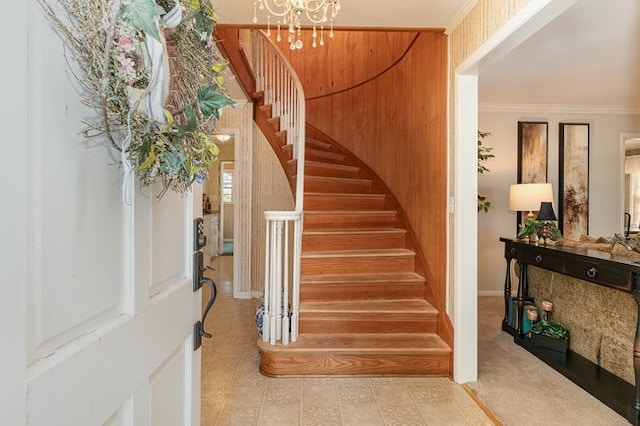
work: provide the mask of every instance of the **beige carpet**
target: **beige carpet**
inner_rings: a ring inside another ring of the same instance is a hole
[[[582,426],[593,425],[613,426],[629,424],[625,419],[522,348],[513,343],[513,337],[501,331],[501,323],[503,316],[503,299],[499,297],[479,297],[479,380],[468,385],[476,392],[477,396],[504,425],[578,425]]]

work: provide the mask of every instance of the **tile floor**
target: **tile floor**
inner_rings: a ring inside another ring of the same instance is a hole
[[[395,377],[371,378],[266,378],[258,372],[259,358],[256,342],[258,337],[253,317],[258,300],[237,300],[232,298],[232,256],[215,257],[211,265],[216,271],[207,273],[217,283],[218,297],[207,322],[207,330],[213,334],[213,339],[204,339],[202,353],[202,424],[207,426],[256,425],[320,425],[324,426],[343,425],[371,426],[382,425],[494,425],[491,421],[461,386],[446,378],[407,378]]]

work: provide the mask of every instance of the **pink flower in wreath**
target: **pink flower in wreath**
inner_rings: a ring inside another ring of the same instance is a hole
[[[133,45],[131,36],[118,33],[116,33],[114,37],[115,41],[117,42],[119,47],[124,51],[126,52],[130,52],[134,50],[135,49]]]

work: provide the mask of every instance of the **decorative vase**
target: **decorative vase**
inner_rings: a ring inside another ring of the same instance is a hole
[[[264,297],[260,297],[260,304],[256,309],[254,318],[259,336],[262,337],[263,331],[263,322],[265,310],[264,305]]]

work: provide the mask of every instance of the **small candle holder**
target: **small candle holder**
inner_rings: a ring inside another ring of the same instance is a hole
[[[538,318],[538,311],[536,310],[527,310],[527,319],[529,320],[530,324],[530,331],[533,327]],[[529,333],[529,337],[531,337],[531,330]]]
[[[542,301],[542,304],[541,304],[543,312],[543,321],[548,321],[550,318],[550,312],[552,312],[553,308],[553,303],[545,300],[546,301]]]

